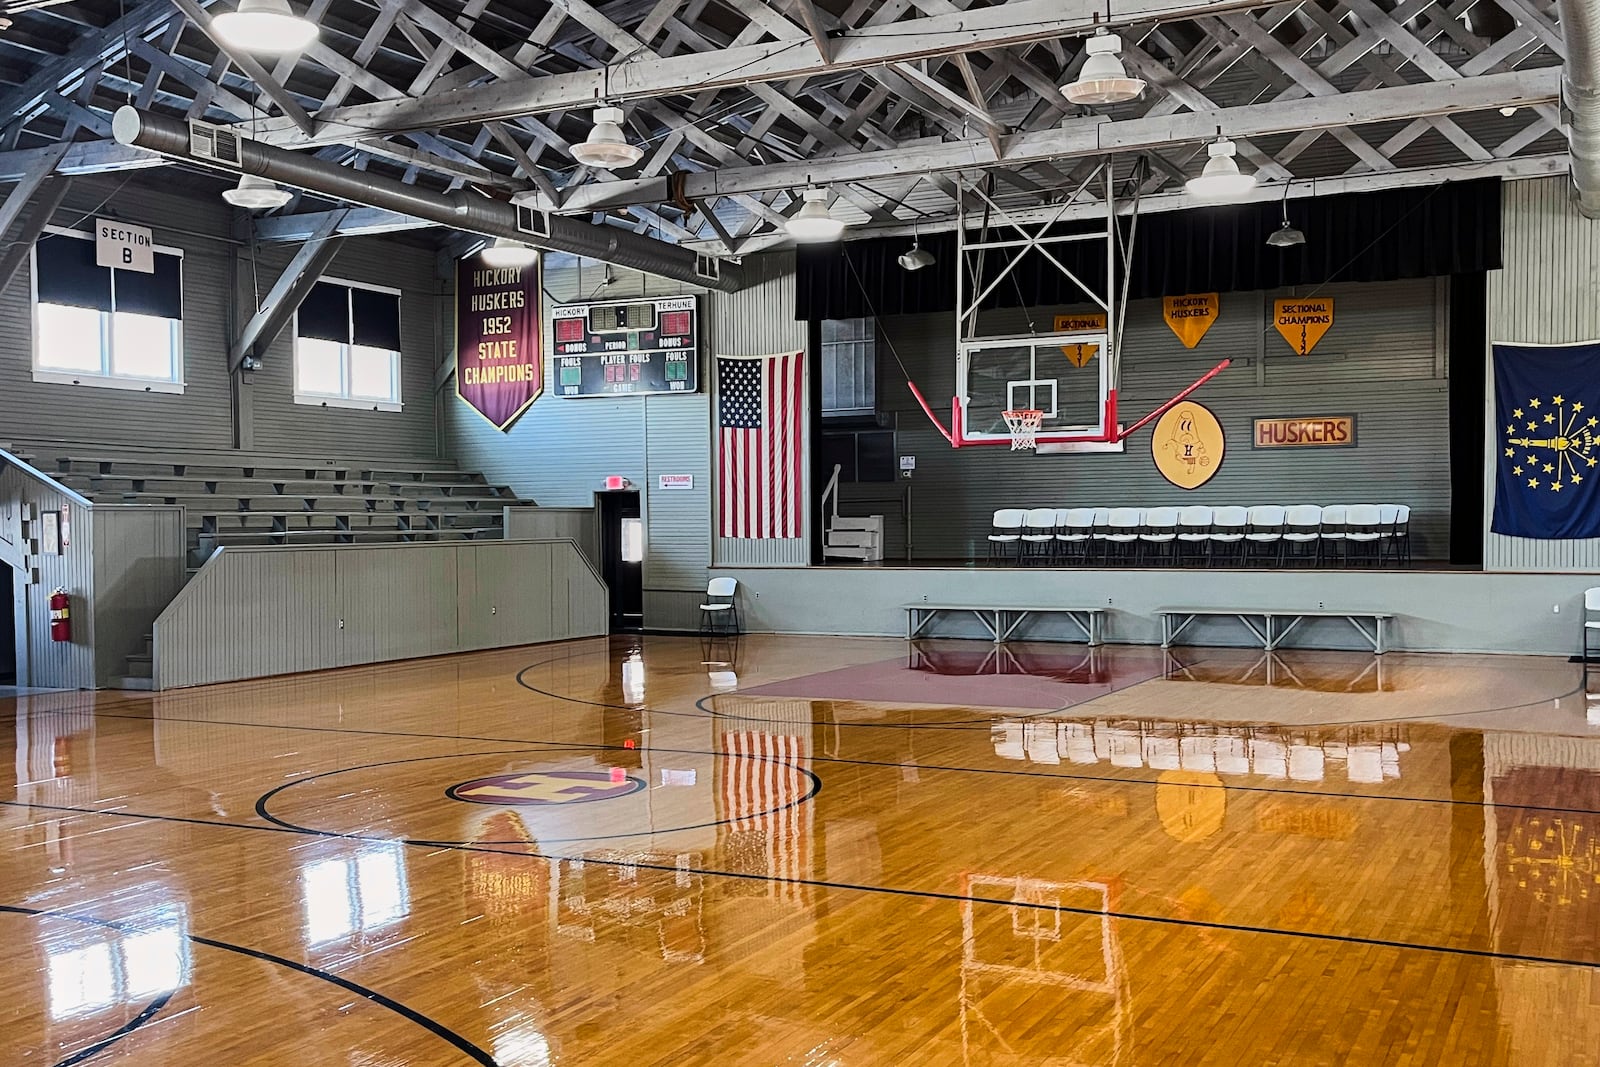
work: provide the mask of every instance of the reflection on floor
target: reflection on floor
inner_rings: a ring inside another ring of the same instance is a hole
[[[589,641],[154,695],[49,693],[0,702],[0,766],[13,767],[0,818],[0,1063],[589,1064],[1326,1064],[1573,1065],[1593,1062],[1600,1039],[1600,737],[1580,667],[1553,659],[1198,650],[1100,649],[754,636],[713,642],[674,638]]]

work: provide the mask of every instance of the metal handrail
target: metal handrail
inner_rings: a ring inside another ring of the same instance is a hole
[[[0,465],[12,465],[31,478],[41,483],[46,487],[62,494],[72,502],[88,509],[93,509],[94,505],[92,501],[26,462],[17,456],[4,449],[0,449]]]

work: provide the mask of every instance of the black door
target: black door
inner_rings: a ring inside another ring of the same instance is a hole
[[[16,573],[11,567],[0,563],[0,685],[20,684],[16,672],[15,615],[14,597],[18,587]]]
[[[611,594],[611,632],[622,632],[642,629],[642,569],[644,541],[639,496],[637,491],[599,493],[603,549],[603,573]]]

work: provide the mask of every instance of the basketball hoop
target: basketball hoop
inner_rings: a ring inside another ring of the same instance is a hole
[[[1030,450],[1036,448],[1036,438],[1042,422],[1043,411],[1035,409],[1004,410],[1002,414],[1011,434],[1011,450]]]

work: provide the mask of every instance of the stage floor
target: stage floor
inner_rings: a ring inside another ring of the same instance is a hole
[[[1591,715],[1581,668],[1560,658],[1181,649],[753,636],[712,642],[680,637],[599,639],[157,694],[57,693],[0,698],[0,764],[16,771],[0,796],[0,1063],[502,1065],[834,1064],[1561,1065],[1591,1062],[1600,1038],[1600,713]]]

